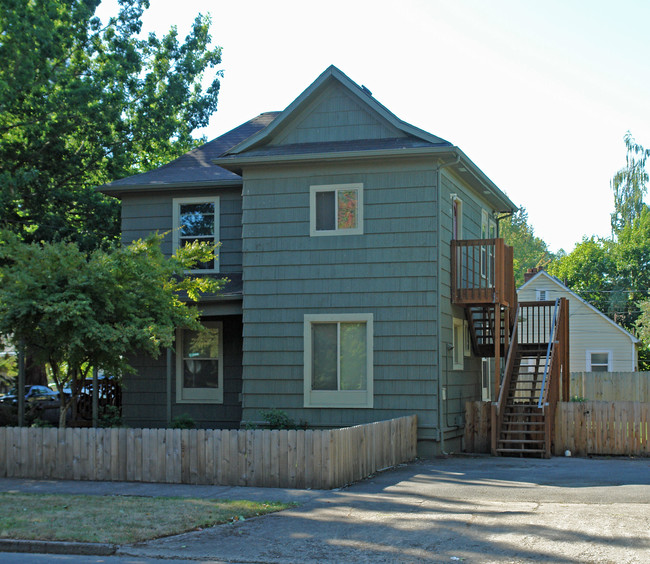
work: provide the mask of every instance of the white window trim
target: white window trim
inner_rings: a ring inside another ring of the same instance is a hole
[[[212,203],[214,206],[214,245],[218,245],[220,238],[220,197],[192,197],[188,198],[173,198],[173,210],[172,219],[173,223],[172,238],[172,252],[176,252],[180,245],[180,207],[182,204],[201,203]],[[196,273],[219,273],[219,257],[216,251],[214,261],[215,267],[212,269],[197,269],[190,271]]]
[[[536,300],[539,301],[549,301],[549,290],[545,289],[536,289]],[[542,299],[542,292],[544,296]]]
[[[373,408],[373,334],[373,314],[361,314],[310,314],[304,315],[304,407],[337,408]],[[366,334],[367,390],[340,390],[336,391],[322,390],[312,390],[312,334],[311,327],[313,323],[333,323],[336,322],[362,322],[366,324]]]
[[[310,236],[331,236],[354,235],[363,234],[363,183],[350,183],[348,184],[314,185],[310,186]],[[321,192],[341,191],[340,190],[357,190],[357,227],[350,229],[339,229],[335,224],[335,229],[331,230],[316,230],[316,193]]]
[[[455,317],[453,318],[452,333],[452,342],[453,346],[452,353],[452,370],[464,370],[464,331],[463,320]],[[460,350],[459,358],[462,360],[460,362],[456,362],[458,351],[457,346]],[[459,343],[456,342],[456,335],[459,334],[461,342]],[[460,329],[459,333],[457,333],[457,329]]]
[[[600,354],[604,353],[608,354],[608,359],[607,372],[613,372],[613,350],[597,349],[591,349],[586,351],[586,372],[592,372],[591,355],[594,354]]]
[[[218,389],[205,388],[185,389],[183,386],[183,329],[176,329],[176,404],[223,404],[223,322],[204,322],[203,325],[208,328],[219,328],[219,334],[218,382]]]

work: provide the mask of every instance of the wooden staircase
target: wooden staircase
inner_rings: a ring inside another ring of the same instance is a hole
[[[503,410],[499,436],[497,438],[496,453],[500,455],[539,456],[545,456],[550,447],[545,430],[547,425],[545,419],[549,413],[538,406],[542,391],[542,385],[547,351],[542,349],[526,351],[519,349],[513,364],[513,370],[506,396],[506,402]]]
[[[474,356],[494,358],[495,387],[494,394],[498,399],[492,405],[492,451],[493,455],[537,456],[550,457],[556,404],[561,395],[568,398],[568,300],[518,303],[514,284],[512,248],[504,244],[503,239],[452,240],[451,247],[451,268],[452,302],[465,308]],[[503,357],[505,361],[502,378],[500,376]]]

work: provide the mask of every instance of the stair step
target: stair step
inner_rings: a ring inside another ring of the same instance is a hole
[[[532,449],[524,448],[520,449],[504,448],[497,448],[495,452],[504,453],[532,453],[545,454],[545,449]]]
[[[501,438],[497,441],[500,443],[519,444],[544,444],[545,442],[544,440],[534,439],[527,439],[505,438]]]

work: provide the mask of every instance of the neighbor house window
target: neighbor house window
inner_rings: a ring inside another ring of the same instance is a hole
[[[213,198],[195,197],[195,198],[173,199],[173,246],[174,250],[196,241],[207,243],[215,246],[219,240],[219,198]],[[216,257],[211,261],[197,264],[194,270],[204,272],[218,272],[218,261]]]
[[[177,330],[176,355],[176,403],[223,403],[223,339],[221,322],[205,322],[203,331],[181,329]]]
[[[310,186],[310,236],[332,235],[363,234],[363,184],[324,185]]]
[[[611,351],[587,351],[587,371],[596,372],[607,372],[611,371],[611,363],[612,355]]]
[[[550,299],[548,294],[549,294],[548,290],[536,290],[537,297],[537,301],[547,301]]]
[[[454,370],[464,370],[464,353],[465,349],[464,338],[465,331],[464,330],[464,321],[461,319],[453,318],[453,347],[452,351],[453,367]]]
[[[373,314],[347,314],[329,315],[304,315],[304,403],[306,407],[346,407],[369,408],[373,406]]]

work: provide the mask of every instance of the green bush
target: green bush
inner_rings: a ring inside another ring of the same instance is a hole
[[[296,429],[297,427],[296,423],[291,419],[285,411],[276,409],[270,409],[268,410],[260,411],[261,416],[266,422],[270,429]]]
[[[180,414],[182,415],[175,416],[172,420],[171,427],[174,429],[195,429],[197,425],[195,420],[187,414]]]
[[[570,400],[571,402],[575,402],[582,403],[588,401],[588,399],[580,396],[575,395],[573,396],[572,396]]]
[[[110,405],[104,407],[103,413],[99,417],[98,426],[103,428],[122,427],[122,419],[119,407]]]

